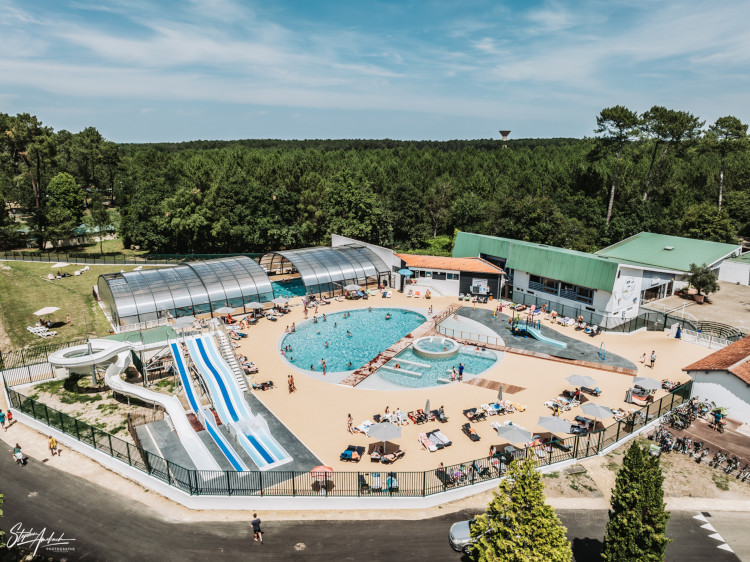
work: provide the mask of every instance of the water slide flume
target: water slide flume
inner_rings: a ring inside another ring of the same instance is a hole
[[[115,391],[162,407],[171,419],[177,435],[197,470],[218,471],[223,470],[192,427],[178,398],[157,392],[123,381],[121,375],[131,363],[131,347],[130,343],[101,339],[94,339],[87,345],[74,346],[51,353],[48,360],[54,367],[77,368],[100,364],[116,358],[106,369],[105,378],[106,384]]]

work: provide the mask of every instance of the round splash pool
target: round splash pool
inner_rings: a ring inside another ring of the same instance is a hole
[[[430,336],[419,338],[413,342],[413,347],[414,353],[419,356],[429,358],[441,359],[453,357],[459,353],[460,345],[455,340],[440,336]]]

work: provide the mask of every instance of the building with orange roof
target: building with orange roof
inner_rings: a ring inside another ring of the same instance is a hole
[[[693,395],[713,401],[719,406],[723,406],[729,408],[729,417],[744,423],[750,423],[750,335],[739,340],[702,359],[683,368],[693,379]]]
[[[501,294],[504,276],[504,272],[502,268],[478,257],[453,257],[405,254],[396,253],[395,257],[401,261],[401,267],[406,268],[414,272],[409,288],[413,291],[419,290],[423,293],[427,290],[431,290],[441,296],[457,296],[461,294],[479,297],[496,298]]]

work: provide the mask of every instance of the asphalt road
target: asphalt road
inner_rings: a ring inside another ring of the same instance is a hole
[[[54,469],[31,458],[27,467],[17,467],[9,454],[0,454],[0,470],[3,475],[1,492],[5,495],[4,516],[0,525],[7,532],[18,523],[25,531],[46,529],[46,537],[65,535],[74,551],[58,552],[45,545],[39,545],[39,554],[73,560],[184,560],[188,559],[255,560],[446,560],[462,560],[462,555],[451,550],[447,540],[448,529],[453,522],[470,516],[469,512],[418,521],[341,521],[268,522],[264,524],[264,545],[253,542],[248,523],[170,523],[134,502],[129,502],[97,485]],[[709,537],[711,531],[700,527],[706,523],[694,518],[695,513],[680,512],[672,514],[668,532],[675,540],[669,547],[667,559],[685,561],[709,560],[719,562],[739,560],[735,555],[717,548],[721,541]],[[603,511],[562,511],[557,511],[568,529],[577,562],[597,559],[607,518]],[[717,530],[730,529],[744,536],[750,518],[750,514],[711,514],[705,519],[714,524]],[[14,539],[10,532],[5,539]]]

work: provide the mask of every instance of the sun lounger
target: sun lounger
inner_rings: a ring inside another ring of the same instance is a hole
[[[444,434],[438,429],[431,432],[427,434],[429,438],[436,437],[445,447],[452,445],[452,441]]]
[[[480,440],[480,436],[476,432],[471,426],[468,422],[462,425],[462,430],[471,440],[475,442]]]
[[[366,420],[359,425],[354,428],[354,432],[357,433],[362,433],[366,435],[368,434],[370,426],[372,425],[372,421]]]
[[[418,423],[424,423],[430,421],[430,416],[427,414],[421,409],[417,409],[415,413],[418,421]]]
[[[492,405],[488,404],[483,404],[479,407],[482,407],[480,408],[488,414],[486,415],[495,415],[499,412]]]
[[[406,452],[400,449],[395,452],[390,454],[382,455],[380,461],[385,464],[390,464],[404,457]]]
[[[480,421],[486,419],[486,413],[476,408],[469,408],[471,409],[464,410],[463,413],[468,419],[470,421],[475,422]]]
[[[407,298],[411,298],[413,296],[413,292],[410,288],[406,294]]]
[[[344,461],[353,462],[360,462],[361,458],[365,451],[365,447],[359,446],[349,445],[346,450],[342,452],[340,456],[340,460]]]
[[[430,433],[426,433],[426,437],[436,446],[438,450],[445,448],[447,446],[432,432],[428,432]]]
[[[425,447],[428,451],[433,452],[437,451],[438,447],[427,437],[426,433],[422,433],[418,435],[418,440],[421,445]]]
[[[526,410],[526,405],[522,405],[518,403],[507,401],[506,404],[511,405],[514,409],[516,411],[522,412]]]
[[[418,417],[414,411],[410,411],[412,412],[408,412],[408,416],[411,421],[415,424],[418,424],[423,423]]]
[[[440,414],[439,410],[435,409],[437,410],[431,410],[430,415],[436,420],[442,423],[446,423],[448,421],[448,417],[444,414]]]

